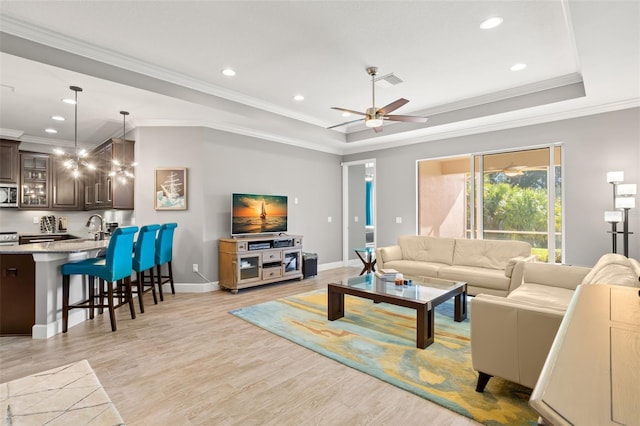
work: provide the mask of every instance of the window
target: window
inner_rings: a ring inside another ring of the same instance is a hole
[[[500,239],[527,241],[532,245],[534,254],[542,261],[562,262],[562,214],[561,157],[562,151],[560,145],[519,151],[470,155],[452,158],[424,160],[418,162],[418,234],[457,238]]]

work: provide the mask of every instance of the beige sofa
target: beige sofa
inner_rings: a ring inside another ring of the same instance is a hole
[[[399,236],[398,245],[376,248],[376,262],[378,269],[394,269],[404,274],[415,276],[422,276],[467,282],[467,290],[470,295],[483,293],[506,296],[514,284],[518,285],[521,280],[521,268],[514,268],[519,261],[528,262],[536,259],[531,254],[531,247],[527,242],[491,240],[474,240],[418,236]]]
[[[533,389],[536,383],[566,310],[578,284],[610,284],[640,287],[640,263],[617,254],[606,254],[591,268],[541,263],[521,263],[516,268],[522,268],[522,281],[505,298],[481,293],[470,300],[472,365],[479,374],[476,390],[482,393],[491,376],[497,376]]]

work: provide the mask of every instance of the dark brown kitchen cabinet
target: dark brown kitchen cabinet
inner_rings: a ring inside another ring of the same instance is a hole
[[[52,190],[51,205],[51,209],[68,210],[78,210],[82,209],[83,203],[83,199],[82,188],[84,183],[83,179],[86,174],[90,174],[91,170],[83,169],[81,177],[75,178],[69,170],[64,165],[64,158],[52,156],[51,161],[52,170],[51,177],[51,192]]]
[[[134,179],[128,178],[122,179],[122,175],[117,175],[118,171],[124,171],[118,166],[114,164],[111,169],[117,174],[112,176],[110,186],[112,207],[116,209],[134,209]],[[135,146],[135,142],[131,140],[116,139],[112,139],[113,155],[112,162],[115,160],[124,165],[130,165],[134,163],[135,159],[135,155],[134,150]],[[135,175],[135,171],[131,168],[130,172]]]
[[[134,209],[134,183],[132,179],[122,179],[122,175],[118,173],[122,169],[115,164],[114,159],[121,164],[131,165],[134,161],[134,141],[112,138],[91,152],[91,159],[96,164],[96,169],[90,181],[85,181],[85,209],[103,209],[107,208],[120,209]]]
[[[33,326],[35,322],[35,263],[31,254],[0,254],[0,335],[31,335]]]
[[[78,178],[73,177],[71,171],[64,166],[64,158],[47,154],[22,151],[20,155],[21,170],[20,175],[20,186],[19,207],[25,209],[82,210],[82,194],[81,190],[83,183],[82,176]],[[84,174],[87,170],[83,169],[80,173]]]
[[[5,183],[18,184],[19,180],[19,147],[20,141],[16,141],[3,139],[0,139],[0,183]]]
[[[50,159],[48,154],[25,152],[20,152],[20,168],[19,207],[25,209],[37,209],[41,210],[50,208]]]

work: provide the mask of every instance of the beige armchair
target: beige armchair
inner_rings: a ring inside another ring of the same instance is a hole
[[[633,286],[640,286],[640,263],[621,255],[609,254],[602,257],[593,268],[552,264],[523,262],[515,267],[522,274],[521,285],[511,289],[507,297],[499,297],[481,293],[470,301],[471,327],[471,347],[473,367],[480,373],[475,391],[482,392],[492,376],[498,376],[530,388],[534,387],[569,303],[577,286],[581,284],[613,284]]]

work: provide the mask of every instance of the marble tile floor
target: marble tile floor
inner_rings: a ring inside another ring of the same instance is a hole
[[[83,360],[78,362],[31,375],[8,382],[0,384],[0,425],[14,426],[25,425],[72,425],[76,424],[91,425],[124,425],[123,419],[105,391],[87,360]]]

